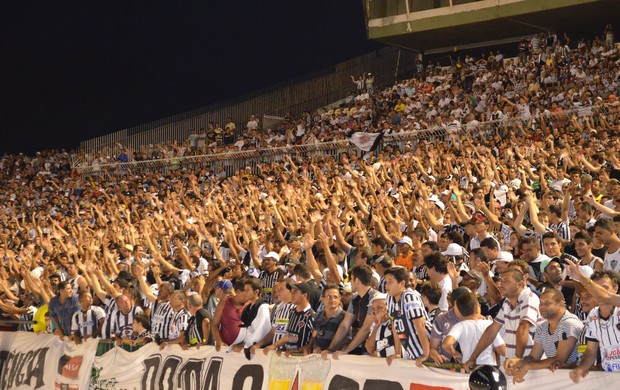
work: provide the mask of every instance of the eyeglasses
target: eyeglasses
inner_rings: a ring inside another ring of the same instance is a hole
[[[335,300],[340,299],[340,296],[330,295],[325,296],[326,300],[327,299]]]

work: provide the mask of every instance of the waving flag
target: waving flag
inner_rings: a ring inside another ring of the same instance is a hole
[[[349,137],[349,141],[360,149],[364,151],[372,151],[376,149],[383,136],[383,133],[375,133],[359,132],[355,132]]]

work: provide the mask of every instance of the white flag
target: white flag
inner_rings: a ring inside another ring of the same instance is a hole
[[[349,141],[362,150],[367,152],[376,149],[379,143],[382,138],[383,134],[382,132],[378,133],[356,132],[349,137]]]

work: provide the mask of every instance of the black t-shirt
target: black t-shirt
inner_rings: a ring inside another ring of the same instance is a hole
[[[593,255],[598,257],[602,259],[604,259],[607,251],[607,246],[603,246],[602,248],[596,249],[592,249],[592,251],[591,251]]]
[[[321,296],[321,290],[313,279],[312,279],[307,282],[311,288],[312,290],[311,294],[309,294],[309,301],[313,310],[316,312],[321,304],[320,300]]]
[[[202,308],[197,311],[195,316],[191,316],[188,322],[188,325],[185,331],[185,338],[187,342],[191,345],[204,341],[204,335],[202,327],[203,320],[210,317],[206,309]],[[212,341],[212,334],[210,331],[209,336],[209,340],[208,344],[210,345],[214,344]]]

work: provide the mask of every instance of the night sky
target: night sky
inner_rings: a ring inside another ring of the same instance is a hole
[[[224,1],[206,0],[193,2],[179,1],[84,1],[78,2],[5,0],[0,2],[0,128],[3,139],[0,143],[0,153],[28,153],[53,148],[76,149],[80,141],[237,96],[294,77],[324,68],[381,47],[367,40],[361,0]]]

